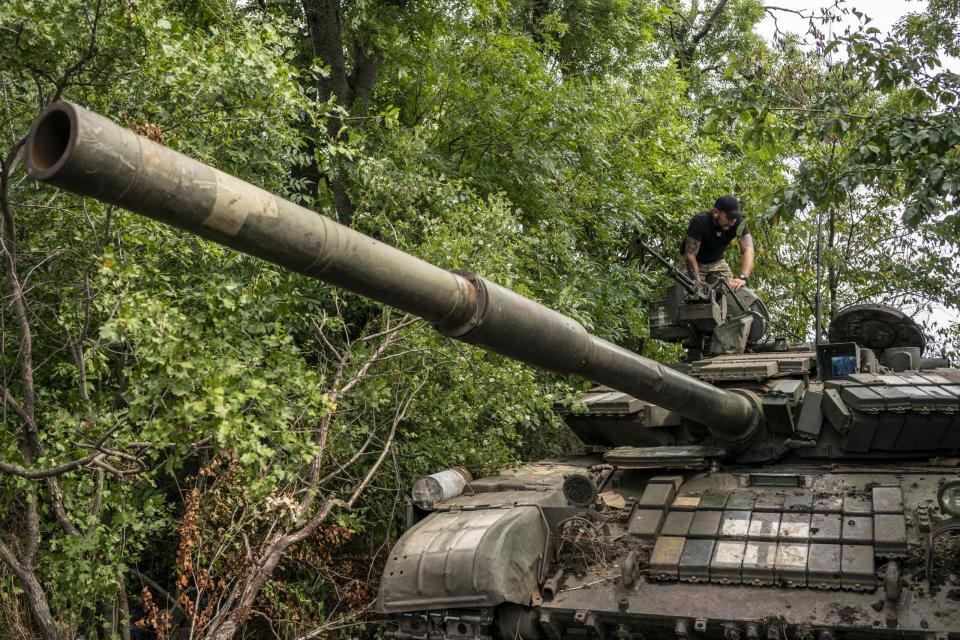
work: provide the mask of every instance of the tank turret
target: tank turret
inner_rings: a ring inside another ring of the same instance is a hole
[[[687,346],[687,362],[666,366],[593,336],[574,320],[471,273],[446,271],[128,131],[77,105],[58,101],[38,116],[25,147],[29,173],[40,180],[123,207],[422,317],[445,335],[548,370],[576,374],[603,385],[585,394],[565,416],[589,450],[476,478],[463,468],[436,473],[417,483],[408,510],[409,527],[388,557],[375,607],[394,623],[387,635],[398,640],[613,638],[960,638],[960,565],[955,533],[960,531],[960,373],[943,359],[925,356],[923,334],[910,316],[884,305],[857,305],[834,317],[826,344],[793,346],[781,340],[761,342],[768,318],[760,298],[737,295],[719,282],[700,290],[674,269],[675,288],[651,309],[651,335]]]
[[[698,359],[702,356],[742,353],[758,344],[765,335],[769,324],[769,315],[761,299],[750,289],[744,286],[734,292],[724,279],[718,278],[697,284],[641,239],[638,243],[641,250],[652,257],[664,267],[676,284],[668,290],[666,297],[651,302],[649,314],[651,337],[670,342],[679,342],[686,348],[689,360]]]

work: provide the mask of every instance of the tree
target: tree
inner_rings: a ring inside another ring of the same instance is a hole
[[[764,60],[755,60],[752,68],[737,76],[736,92],[743,91],[741,112],[757,124],[749,132],[757,140],[786,139],[827,142],[834,152],[818,162],[808,159],[801,164],[795,183],[774,202],[776,213],[791,213],[811,204],[826,209],[844,201],[857,187],[885,191],[900,197],[905,203],[903,219],[908,223],[954,213],[957,186],[950,178],[957,156],[952,141],[959,139],[956,106],[957,74],[940,67],[940,51],[949,51],[956,34],[956,25],[940,3],[932,3],[927,14],[910,14],[887,36],[867,25],[832,41],[821,38],[807,65],[795,42],[786,42],[787,65],[779,68]],[[834,63],[829,58],[834,51],[847,54]],[[798,79],[782,73],[787,69],[801,73]],[[819,77],[824,83],[817,87],[809,81]],[[863,21],[870,21],[864,14],[854,11]],[[839,168],[831,172],[824,164]]]
[[[766,214],[771,221],[790,225],[769,239],[777,248],[773,270],[761,268],[761,277],[775,283],[792,302],[774,310],[793,336],[811,335],[809,323],[789,320],[808,317],[814,306],[816,274],[805,266],[815,264],[817,219],[823,219],[824,279],[827,319],[846,303],[888,301],[916,312],[958,303],[955,287],[944,287],[942,283],[958,281],[956,234],[950,231],[953,183],[942,178],[955,161],[949,141],[954,116],[948,87],[954,82],[949,71],[927,75],[924,69],[937,63],[934,41],[901,46],[916,15],[900,24],[898,33],[882,39],[875,30],[865,28],[829,43],[821,34],[816,48],[804,51],[795,39],[784,39],[779,57],[758,57],[731,78],[735,84],[722,106],[711,112],[710,127],[722,123],[722,130],[740,132],[745,144],[769,147],[791,161],[787,166],[793,179],[775,196]],[[831,58],[837,47],[845,47],[849,57]],[[800,286],[782,274],[801,272]]]
[[[371,235],[449,269],[469,269],[573,316],[598,335],[634,347],[646,334],[645,307],[657,280],[632,250],[638,234],[672,248],[689,218],[720,193],[735,191],[751,212],[804,188],[802,180],[782,187],[800,159],[838,185],[861,120],[831,136],[816,127],[850,113],[894,107],[848,68],[827,67],[795,50],[769,51],[749,33],[763,9],[749,1],[689,5],[569,1],[440,4],[425,2],[230,2],[49,3],[15,0],[0,10],[0,126],[5,146],[0,171],[6,298],[12,303],[0,310],[0,374],[5,412],[0,415],[0,582],[0,635],[29,627],[45,637],[127,638],[137,624],[163,638],[176,633],[218,640],[269,629],[281,637],[316,636],[362,620],[371,603],[379,558],[399,528],[404,494],[415,477],[455,464],[488,473],[518,459],[559,452],[572,444],[550,407],[584,385],[457,345],[382,307],[112,208],[39,186],[25,177],[19,155],[30,120],[58,96],[79,101],[153,138],[279,194],[332,214]],[[952,254],[933,252],[911,268],[895,253],[943,238],[951,219],[920,218],[903,243],[889,211],[901,192],[880,183],[820,205],[835,221],[827,257],[836,304],[878,295],[885,280],[916,301],[945,298],[920,271],[952,277]],[[761,287],[783,297],[771,308],[783,332],[805,335],[815,211],[784,211],[749,221],[760,241]],[[820,83],[843,94],[841,113],[814,113]],[[733,86],[747,99],[705,117],[704,110]]]
[[[207,95],[191,91],[193,113],[177,112],[179,131],[163,118],[176,109],[173,102],[161,103],[148,121],[140,101],[150,89],[190,91],[190,87],[176,78],[216,56],[216,45],[194,37],[184,25],[163,15],[156,4],[145,5],[7,2],[0,17],[5,150],[0,168],[0,206],[2,210],[6,288],[14,311],[3,320],[16,330],[4,334],[2,387],[5,410],[0,483],[6,514],[0,542],[0,559],[17,580],[38,631],[47,639],[80,633],[130,636],[126,567],[143,549],[147,536],[164,524],[164,505],[143,488],[155,479],[130,479],[149,475],[150,465],[171,455],[186,455],[191,445],[173,436],[149,441],[140,425],[130,425],[126,395],[130,360],[140,355],[125,345],[113,345],[101,331],[119,308],[117,295],[122,289],[112,268],[130,248],[134,259],[159,236],[146,234],[147,243],[129,242],[129,233],[144,228],[128,224],[118,212],[59,194],[44,192],[23,177],[20,156],[28,123],[49,102],[66,95],[93,105],[119,104],[119,116],[144,133],[183,142],[184,125],[210,115],[200,104]],[[254,87],[282,88],[284,67],[277,63],[277,42],[269,32],[234,53],[251,68],[250,77],[206,89],[223,101],[242,85],[245,107],[263,97]],[[219,113],[230,112],[221,135],[244,129],[243,114],[220,102]],[[49,225],[53,213],[64,216],[67,225]],[[175,46],[163,41],[173,29],[180,36]]]

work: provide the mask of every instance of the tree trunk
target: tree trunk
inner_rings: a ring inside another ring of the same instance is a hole
[[[339,0],[301,0],[305,15],[314,55],[330,68],[329,75],[317,77],[318,98],[325,102],[331,100],[348,112],[357,101],[364,102],[370,98],[377,79],[381,61],[381,55],[368,36],[359,36],[350,48],[353,52],[352,69],[348,74],[342,28],[342,14]],[[340,222],[349,226],[356,207],[348,194],[346,181],[340,170],[333,168],[329,175],[322,176],[332,193],[335,208]],[[337,138],[343,127],[342,119],[334,114],[327,121],[326,136],[332,140]]]
[[[829,309],[830,311],[829,317],[831,321],[837,316],[837,299],[838,277],[835,262],[836,255],[834,250],[836,234],[836,216],[835,211],[832,207],[828,212],[828,274]]]
[[[33,617],[34,623],[39,629],[45,640],[61,640],[60,631],[55,622],[49,608],[45,592],[33,572],[20,578],[28,597],[28,603]]]
[[[61,640],[62,636],[51,613],[46,595],[32,568],[28,568],[19,562],[9,548],[0,540],[0,558],[13,572],[19,580],[25,592],[27,603],[31,613],[35,627],[39,630],[44,640]]]
[[[332,99],[336,104],[348,110],[352,104],[352,97],[346,69],[342,31],[342,19],[339,0],[302,0],[314,56],[322,61],[330,70],[326,76],[318,75],[317,81],[318,97],[323,103]],[[333,196],[335,209],[340,221],[348,226],[355,209],[346,190],[342,176],[334,169],[332,175],[323,176]],[[342,119],[334,115],[328,119],[326,131],[327,137],[332,140],[337,138],[342,128]]]
[[[221,622],[212,624],[204,635],[205,640],[233,640],[245,621],[239,616],[251,611],[263,586],[273,573],[286,551],[293,543],[293,536],[280,534],[276,536],[261,559],[246,578],[243,583],[237,604],[233,606],[226,612],[225,619]]]
[[[23,424],[19,436],[19,448],[24,461],[28,465],[44,454],[37,429],[34,412],[36,395],[34,385],[32,345],[32,334],[25,296],[18,273],[17,234],[9,199],[10,175],[26,139],[22,137],[0,161],[0,217],[3,240],[2,252],[6,268],[5,276],[9,289],[9,298],[20,334],[19,352],[16,357],[21,370],[22,400],[18,411],[13,400],[5,396],[5,405],[15,410]],[[38,509],[39,492],[32,482],[25,491],[24,531],[20,539],[19,559],[0,539],[0,558],[16,575],[25,591],[34,622],[45,640],[60,640],[61,636],[50,611],[47,596],[35,573],[35,562],[40,543],[40,529]],[[50,478],[47,485],[55,492],[60,492],[54,478]],[[60,497],[52,492],[51,497],[57,501]]]
[[[274,534],[272,541],[266,545],[266,550],[244,580],[236,603],[226,611],[222,622],[212,621],[204,635],[204,640],[233,640],[245,621],[238,618],[238,614],[249,614],[253,607],[265,582],[269,579],[289,548],[311,536],[331,513],[335,503],[328,500],[308,523],[294,532]]]

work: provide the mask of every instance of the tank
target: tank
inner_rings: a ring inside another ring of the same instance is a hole
[[[538,638],[757,638],[960,638],[960,556],[954,535],[960,528],[960,372],[941,359],[924,357],[924,336],[913,320],[895,308],[871,304],[847,308],[831,321],[827,343],[800,346],[764,339],[768,322],[763,302],[750,290],[732,291],[721,280],[698,287],[674,270],[677,285],[651,305],[651,336],[684,345],[686,361],[665,365],[593,336],[575,321],[474,274],[443,270],[133,133],[77,105],[58,101],[37,117],[25,148],[30,175],[75,193],[92,196],[419,316],[445,335],[553,372],[576,374],[598,385],[568,409],[566,420],[585,445],[584,451],[475,479],[464,469],[442,470],[410,485],[418,490],[408,506],[408,527],[388,557],[375,607],[388,619],[388,636],[400,640]]]

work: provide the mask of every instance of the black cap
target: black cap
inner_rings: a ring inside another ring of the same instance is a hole
[[[717,199],[714,204],[714,208],[724,212],[728,218],[735,219],[739,219],[741,216],[739,201],[732,195],[726,195]]]

